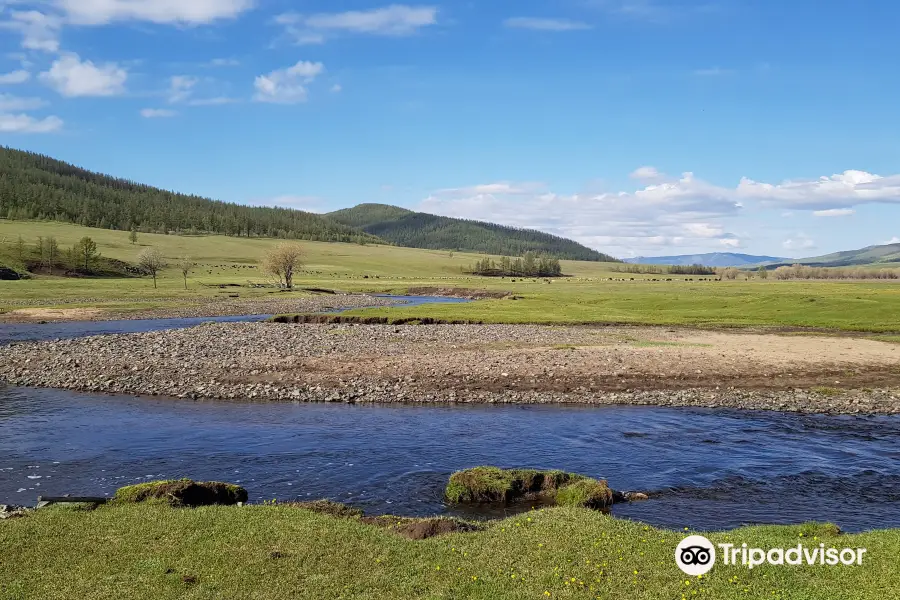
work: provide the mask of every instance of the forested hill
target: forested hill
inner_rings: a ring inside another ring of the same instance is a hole
[[[47,219],[109,229],[128,230],[133,227],[146,232],[216,233],[237,236],[281,237],[295,239],[338,242],[380,243],[378,239],[358,229],[315,214],[283,208],[255,207],[227,203],[196,196],[176,193],[96,173],[41,155],[0,147],[0,218],[19,219]]]
[[[345,225],[357,227],[386,241],[406,247],[466,251],[505,256],[521,256],[530,251],[563,259],[593,261],[618,261],[610,256],[591,249],[571,240],[532,230],[520,229],[482,222],[451,218],[410,211],[402,208],[379,204],[362,204],[355,207],[328,213],[327,217]]]

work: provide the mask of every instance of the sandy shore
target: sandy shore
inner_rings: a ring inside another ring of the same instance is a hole
[[[517,325],[297,325],[262,323],[205,324],[191,329],[12,345],[0,350],[0,380],[12,384],[77,390],[196,398],[282,401],[395,402],[567,403],[723,407],[830,413],[900,414],[900,345],[845,337],[796,336],[638,327],[552,327]]]

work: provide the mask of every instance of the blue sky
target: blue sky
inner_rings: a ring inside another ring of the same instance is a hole
[[[408,4],[357,0],[0,0],[0,144],[41,152],[93,169],[163,187],[229,201],[327,211],[364,202],[383,202],[431,212],[547,230],[619,256],[728,251],[800,257],[900,240],[900,69],[899,4],[885,0],[854,2],[842,0],[482,0]]]

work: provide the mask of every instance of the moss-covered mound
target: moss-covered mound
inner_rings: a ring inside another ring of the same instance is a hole
[[[124,487],[117,490],[113,501],[117,503],[135,503],[148,502],[163,503],[178,507],[194,507],[216,505],[233,505],[248,501],[247,491],[242,487],[236,485],[218,482],[196,482],[188,479],[174,480],[148,482]]]
[[[543,471],[528,469],[518,469],[506,470],[489,466],[483,466],[452,473],[445,492],[447,500],[454,503],[507,503],[529,495],[538,495],[555,494],[556,490],[568,484],[585,479],[583,476],[559,471]]]
[[[612,506],[614,499],[613,491],[608,486],[607,481],[590,479],[583,479],[560,488],[556,493],[556,503],[561,506],[570,506],[588,508],[598,510],[606,509]]]
[[[592,479],[581,475],[559,471],[542,471],[527,469],[515,469],[507,470],[489,466],[483,466],[457,472],[451,475],[445,493],[447,500],[454,503],[509,503],[521,498],[539,498],[544,501],[550,501],[563,506],[572,506],[596,509],[604,509],[613,505],[617,495],[609,488],[606,481]]]

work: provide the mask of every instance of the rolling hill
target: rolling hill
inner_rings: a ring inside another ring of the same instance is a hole
[[[94,172],[42,155],[0,147],[0,218],[19,220],[33,219],[58,221],[105,229],[127,230],[133,227],[146,233],[207,233],[251,237],[267,237],[336,242],[383,243],[378,238],[353,227],[316,214],[284,208],[256,207],[227,203],[196,196],[177,193]]]
[[[468,251],[494,255],[521,256],[530,251],[553,256],[560,259],[609,262],[620,262],[612,257],[567,239],[534,230],[520,229],[488,223],[433,215],[382,204],[362,204],[355,207],[328,213],[326,217],[344,225],[359,228],[363,231],[399,246],[428,249]]]
[[[829,267],[855,266],[884,264],[896,267],[896,263],[900,263],[900,243],[871,246],[856,250],[842,251],[821,256],[799,259],[785,259],[778,264],[799,264],[812,266]]]
[[[790,259],[766,256],[759,256],[736,253],[709,253],[705,254],[650,257],[641,257],[626,259],[625,262],[633,264],[674,265],[687,266],[696,264],[711,267],[739,267],[774,262],[781,263]]]

